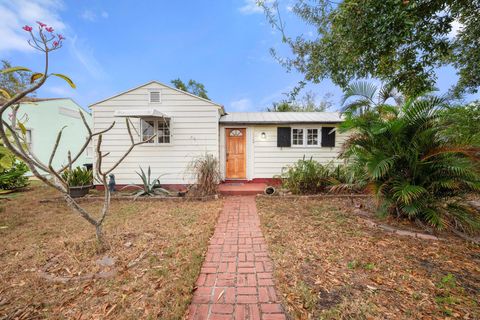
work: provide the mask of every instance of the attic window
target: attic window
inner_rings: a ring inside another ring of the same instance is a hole
[[[149,94],[149,102],[152,103],[160,103],[161,101],[161,95],[160,91],[150,91]]]

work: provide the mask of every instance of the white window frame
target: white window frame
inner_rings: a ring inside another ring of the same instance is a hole
[[[18,135],[20,135],[21,142],[25,143],[29,149],[29,150],[33,150],[33,129],[31,128],[26,128],[26,132],[24,136],[23,133],[21,129],[19,128],[16,129]]]
[[[321,128],[306,128],[305,131],[306,133],[304,139],[304,145],[307,147],[317,147],[321,145]],[[308,130],[317,130],[317,143],[315,144],[308,144]]]
[[[321,136],[322,132],[321,127],[292,127],[291,130],[291,146],[294,147],[305,148],[320,147],[321,145]],[[293,132],[295,129],[298,130],[303,130],[303,140],[301,145],[299,144],[293,144]],[[317,130],[317,144],[307,144],[308,140],[308,130],[313,130]]]
[[[148,98],[149,104],[161,104],[162,102],[162,91],[159,89],[152,89],[148,90]],[[155,92],[157,92],[159,95],[159,101],[157,102],[153,102],[151,99],[151,94]]]
[[[146,121],[153,121],[154,125],[154,129],[153,134],[156,135],[153,141],[153,142],[143,144],[142,146],[167,146],[172,144],[172,119],[170,118],[140,118],[140,126],[139,124],[140,130],[140,141],[143,141],[143,122]],[[168,121],[169,132],[169,136],[170,138],[168,143],[163,142],[159,142],[159,138],[158,134],[159,124],[161,122],[163,123],[164,121]]]
[[[294,147],[303,147],[305,143],[305,130],[304,128],[296,127],[295,128],[291,128],[291,146]],[[302,144],[294,144],[294,130],[302,130]]]

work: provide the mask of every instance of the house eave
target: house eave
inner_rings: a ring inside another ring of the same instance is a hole
[[[269,122],[261,121],[220,121],[220,125],[293,125],[310,124],[314,124],[318,125],[323,124],[339,124],[343,122],[343,121],[306,121],[299,122],[293,121],[286,122],[282,121],[267,121]]]

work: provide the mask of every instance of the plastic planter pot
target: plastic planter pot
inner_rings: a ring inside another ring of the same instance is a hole
[[[69,195],[73,198],[77,198],[84,197],[89,191],[92,187],[92,185],[88,185],[86,186],[78,186],[70,187],[69,190]]]

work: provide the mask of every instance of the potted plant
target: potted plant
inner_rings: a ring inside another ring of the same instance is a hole
[[[62,176],[67,182],[69,189],[69,195],[73,198],[77,198],[85,196],[89,191],[92,187],[93,183],[93,172],[85,168],[79,167],[74,168],[76,169],[70,170],[68,169],[63,172]]]

